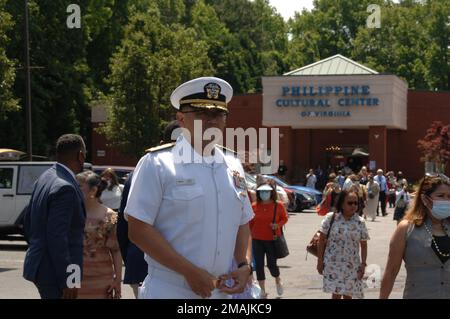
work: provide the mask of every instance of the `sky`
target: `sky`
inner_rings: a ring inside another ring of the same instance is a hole
[[[281,14],[286,22],[289,18],[294,17],[295,11],[301,12],[303,8],[307,8],[305,9],[310,10],[313,8],[313,0],[269,0],[270,4],[277,9],[277,12]],[[395,4],[396,3],[400,2],[398,0],[394,0]]]
[[[277,9],[277,12],[279,12],[287,22],[288,18],[294,17],[295,11],[301,12],[303,8],[310,10],[313,8],[313,0],[269,0],[270,4]]]

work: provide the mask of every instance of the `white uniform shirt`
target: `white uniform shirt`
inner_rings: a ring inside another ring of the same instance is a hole
[[[246,189],[235,186],[233,172],[239,172],[240,177],[245,177],[242,166],[238,158],[232,153],[215,147],[214,163],[176,163],[177,154],[183,151],[194,152],[190,144],[181,136],[174,147],[150,153],[141,158],[135,170],[133,177],[125,213],[139,220],[154,226],[177,252],[199,267],[204,269],[216,277],[228,273],[233,259],[237,233],[239,226],[248,223],[253,217],[253,213]],[[150,267],[171,271],[155,261],[149,255],[144,256]]]

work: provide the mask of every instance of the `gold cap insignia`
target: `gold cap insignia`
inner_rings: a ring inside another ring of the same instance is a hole
[[[221,91],[221,86],[215,83],[209,83],[205,85],[204,89],[206,94],[209,99],[219,99],[219,98]]]

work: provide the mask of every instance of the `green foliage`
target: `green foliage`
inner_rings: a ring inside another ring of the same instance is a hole
[[[218,16],[235,39],[229,42],[230,46],[224,49],[228,51],[232,50],[232,54],[229,54],[222,60],[229,64],[229,76],[236,76],[230,82],[233,86],[236,93],[245,93],[259,91],[261,90],[261,76],[266,75],[277,75],[287,71],[287,66],[285,63],[285,57],[288,47],[287,27],[282,17],[269,4],[268,0],[257,0],[253,1],[243,0],[207,0],[206,3],[211,5],[215,10]]]
[[[425,1],[405,0],[395,3],[390,0],[314,0],[314,10],[299,12],[287,23],[266,0],[79,0],[82,16],[82,28],[69,30],[66,26],[68,0],[37,1],[29,0],[33,125],[34,150],[41,155],[48,155],[57,137],[65,132],[78,132],[90,142],[90,105],[101,103],[108,106],[109,120],[102,129],[111,143],[129,154],[139,156],[145,148],[158,143],[163,126],[173,118],[174,111],[169,102],[170,93],[179,84],[194,77],[210,75],[218,76],[230,82],[236,95],[261,91],[261,76],[278,75],[339,53],[381,72],[395,74],[405,79],[411,89],[450,90],[449,25],[450,4],[449,0],[429,0]],[[0,0],[0,128],[0,147],[25,148],[25,94],[23,1],[11,0]],[[379,4],[381,8],[381,29],[368,29],[366,25],[368,4]]]
[[[15,98],[11,89],[15,80],[15,64],[6,54],[6,49],[10,41],[9,37],[7,36],[7,32],[13,27],[14,23],[10,14],[5,11],[5,0],[0,0],[0,121],[6,121],[8,118],[8,113],[19,111],[17,98]]]
[[[169,101],[170,93],[178,85],[192,78],[213,73],[207,53],[207,46],[205,42],[196,40],[197,34],[193,28],[185,28],[178,24],[166,25],[157,7],[150,5],[148,7],[132,6],[129,24],[125,28],[125,36],[118,51],[111,60],[111,75],[108,81],[111,87],[109,120],[102,130],[111,142],[125,152],[137,156],[142,155],[145,149],[158,143],[161,138],[161,122],[170,120],[174,113]]]

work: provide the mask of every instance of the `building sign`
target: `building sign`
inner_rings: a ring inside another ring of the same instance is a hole
[[[371,97],[370,89],[370,85],[353,85],[351,86],[320,86],[316,87],[312,86],[284,86],[281,88],[282,92],[280,99],[276,100],[276,106],[281,108],[286,107],[299,107],[303,109],[299,114],[303,117],[317,117],[324,116],[337,117],[339,116],[344,117],[351,116],[351,110],[345,108],[350,106],[361,107],[375,107],[379,105],[379,99],[375,97]],[[332,106],[333,101],[329,98],[334,96],[340,98],[335,101],[340,108],[338,111],[328,111]]]
[[[105,157],[106,155],[106,151],[104,150],[97,150],[97,157]]]
[[[386,126],[390,128],[406,129],[407,85],[394,75],[350,75],[340,76],[297,76],[263,77],[263,124],[269,126],[290,126],[294,128],[366,128],[370,126]]]

